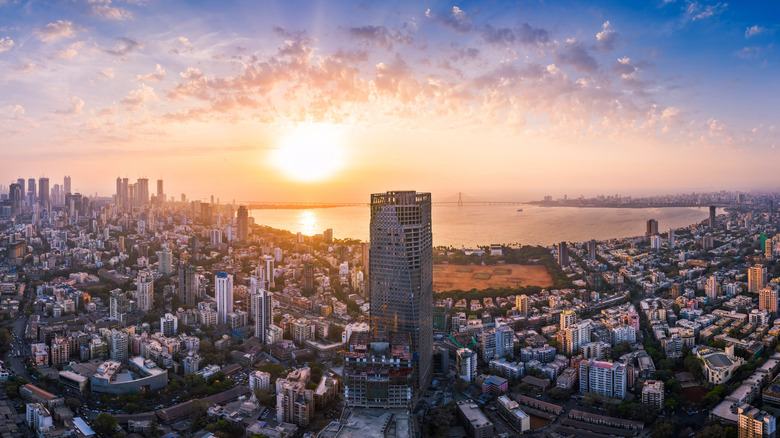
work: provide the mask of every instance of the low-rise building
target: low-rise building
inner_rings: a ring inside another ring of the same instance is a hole
[[[494,428],[493,424],[484,414],[475,403],[463,401],[458,403],[458,411],[459,417],[470,438],[489,438],[494,436]]]
[[[664,385],[663,381],[649,380],[644,382],[644,384],[641,395],[642,403],[653,405],[659,409],[663,409],[664,399]]]

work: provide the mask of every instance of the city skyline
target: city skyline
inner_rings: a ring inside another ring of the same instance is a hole
[[[30,3],[11,1],[0,4],[0,65],[3,71],[0,123],[6,157],[16,165],[0,174],[8,184],[21,176],[76,174],[74,190],[107,195],[117,175],[167,180],[166,193],[244,199],[350,201],[390,187],[423,189],[439,197],[459,192],[529,199],[575,187],[587,196],[623,190],[638,193],[771,189],[776,150],[777,80],[771,76],[778,62],[772,51],[778,35],[770,13],[751,5],[665,0],[639,7],[604,1],[598,4],[516,5],[497,3],[305,4],[266,5],[264,9],[242,2],[225,5],[143,2]]]

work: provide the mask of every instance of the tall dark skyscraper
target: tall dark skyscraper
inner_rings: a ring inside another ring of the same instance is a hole
[[[17,183],[19,186],[21,190],[22,201],[22,205],[26,204],[27,195],[26,188],[26,180],[23,178],[19,178],[18,180],[17,178]]]
[[[415,398],[428,387],[432,379],[433,370],[432,355],[433,328],[432,324],[433,288],[432,232],[431,219],[431,193],[417,193],[413,191],[392,191],[371,196],[370,242],[369,275],[370,279],[371,321],[377,332],[395,332],[408,333],[411,338],[415,377]]]
[[[238,240],[241,242],[246,242],[248,238],[248,209],[244,206],[239,206],[237,213],[237,230]]]
[[[38,186],[39,200],[39,204],[45,209],[50,206],[50,196],[49,179],[44,177],[40,177]]]
[[[711,228],[714,227],[715,223],[716,213],[716,207],[711,205],[709,208],[709,225]]]
[[[34,178],[29,178],[28,181],[28,203],[31,208],[37,201],[37,198],[36,181]]]
[[[558,262],[561,267],[568,266],[569,262],[567,242],[560,242],[558,245]]]
[[[63,196],[67,194],[72,194],[71,180],[71,176],[65,176],[64,179],[63,192]]]
[[[164,181],[160,178],[157,182],[156,203],[160,204],[164,203],[166,201],[164,191]]]
[[[646,226],[646,234],[647,236],[651,236],[658,235],[658,221],[654,219],[651,219],[647,221]]]

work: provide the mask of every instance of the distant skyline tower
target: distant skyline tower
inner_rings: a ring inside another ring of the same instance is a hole
[[[670,249],[675,247],[675,233],[674,229],[670,227],[668,231],[668,244]]]
[[[19,184],[14,183],[9,186],[9,199],[11,202],[11,216],[13,217],[21,213],[22,209],[23,201],[23,191]]]
[[[529,309],[529,298],[524,294],[516,297],[516,306],[520,314],[527,317]]]
[[[715,225],[716,215],[716,208],[713,204],[709,208],[709,225],[712,229]]]
[[[130,208],[129,201],[129,179],[127,178],[123,178],[122,181],[122,190],[121,194],[122,204],[121,203],[122,208],[126,210],[129,206]]]
[[[246,207],[242,205],[243,206],[239,206],[237,213],[237,230],[238,240],[243,243],[247,241],[248,237],[248,211]]]
[[[217,302],[217,320],[218,324],[224,324],[228,323],[227,315],[233,312],[233,276],[221,271],[216,273],[215,280],[215,298]]]
[[[37,202],[37,198],[36,181],[34,178],[29,178],[28,181],[28,204],[30,207]]]
[[[27,203],[26,198],[27,200],[26,184],[26,180],[23,178],[18,178],[16,183],[20,186],[21,190],[22,201],[23,207]]]
[[[371,195],[370,246],[369,272],[370,282],[370,311],[372,327],[379,331],[407,333],[411,336],[415,382],[414,390],[415,398],[430,385],[433,373],[433,326],[432,322],[433,296],[433,276],[431,198],[430,193],[418,193],[414,191],[390,191]]]
[[[165,200],[164,187],[164,183],[162,179],[158,179],[157,182],[157,190],[156,195],[158,204],[159,203],[163,203]]]
[[[72,194],[71,181],[71,177],[67,174],[64,178],[63,192],[63,196],[67,194]]]
[[[42,208],[46,209],[50,207],[50,194],[49,179],[45,177],[40,177],[38,183],[39,203]]]
[[[143,206],[149,204],[149,195],[148,178],[138,178],[136,185],[135,202],[136,206]]]

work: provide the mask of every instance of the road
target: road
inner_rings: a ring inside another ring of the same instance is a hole
[[[24,359],[29,353],[29,348],[24,339],[24,333],[28,317],[23,315],[15,319],[12,325],[12,334],[14,338],[12,341],[12,348],[7,357],[7,362],[11,370],[16,375],[31,381],[32,379],[27,370],[24,364]],[[19,357],[15,353],[18,349],[21,353]]]

